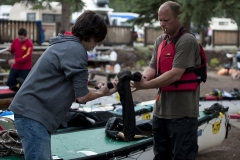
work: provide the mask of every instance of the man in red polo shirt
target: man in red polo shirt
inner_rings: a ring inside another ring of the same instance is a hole
[[[24,80],[27,76],[31,69],[32,65],[32,58],[33,44],[31,40],[27,38],[27,33],[26,29],[22,28],[18,30],[18,37],[14,39],[9,50],[14,56],[14,59],[9,59],[9,61],[8,62],[11,67],[10,73],[6,85],[10,87],[10,89],[14,90],[18,90],[17,84],[23,82]]]

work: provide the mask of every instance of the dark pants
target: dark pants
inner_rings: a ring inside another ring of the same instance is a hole
[[[154,152],[155,156],[154,160],[193,160],[196,158],[198,151],[198,143],[197,145],[198,136],[197,132],[198,126],[198,119],[196,118],[188,118],[188,117],[173,119],[164,119],[153,116],[153,132],[154,148]]]
[[[211,43],[212,36],[207,36],[209,37],[208,44],[210,47]]]
[[[6,85],[10,87],[11,88],[17,87],[16,86],[18,83],[17,79],[20,78],[21,80],[25,80],[25,79],[30,71],[30,69],[28,70],[19,70],[12,68],[11,68],[8,78],[7,83],[6,81]]]

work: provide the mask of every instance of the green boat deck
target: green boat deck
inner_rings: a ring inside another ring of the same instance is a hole
[[[81,130],[72,132],[62,133],[52,135],[51,144],[52,151],[52,155],[59,157],[61,159],[87,159],[91,155],[101,156],[102,155],[112,157],[118,156],[118,152],[122,152],[122,155],[129,154],[125,151],[137,150],[143,146],[146,148],[152,145],[152,139],[151,137],[144,139],[137,140],[128,142],[115,140],[110,138],[105,135],[105,126],[100,128],[91,129],[85,130]],[[199,125],[205,123],[214,117],[210,114],[207,115],[201,111],[199,118]],[[12,156],[7,156],[3,159],[14,160],[18,160],[19,158]],[[141,149],[144,150],[144,148]]]

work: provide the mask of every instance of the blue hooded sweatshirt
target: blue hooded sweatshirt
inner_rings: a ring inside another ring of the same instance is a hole
[[[72,103],[76,99],[74,98],[85,96],[89,92],[87,84],[88,76],[88,71],[87,66],[88,62],[88,58],[86,50],[80,42],[78,38],[74,36],[66,35],[59,34],[58,36],[50,39],[50,45],[41,56],[35,64],[14,98],[9,108],[13,112],[20,115],[37,121],[43,124],[48,130],[51,133],[55,132],[59,125],[64,119],[70,108]]]

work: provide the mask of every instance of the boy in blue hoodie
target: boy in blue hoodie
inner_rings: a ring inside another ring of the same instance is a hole
[[[76,99],[82,104],[100,97],[110,95],[117,91],[115,80],[112,82],[114,87],[113,89],[108,89],[107,85],[102,85],[99,90],[90,90],[87,85],[88,77],[88,58],[87,51],[90,51],[102,41],[103,41],[107,33],[107,27],[104,18],[100,15],[91,11],[86,11],[78,17],[76,22],[72,28],[72,32],[66,32],[50,39],[50,47],[45,50],[32,69],[14,98],[9,108],[10,110],[14,112],[14,119],[17,131],[21,139],[26,160],[34,160],[39,159],[44,160],[48,160],[52,159],[51,152],[51,134],[54,133],[68,112],[71,105]]]

